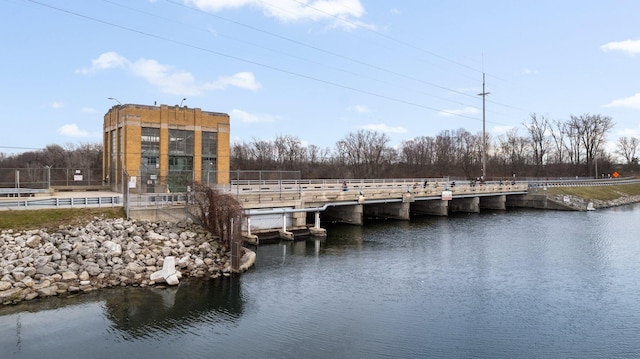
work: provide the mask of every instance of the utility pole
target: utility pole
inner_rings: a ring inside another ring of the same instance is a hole
[[[482,122],[483,126],[482,127],[482,173],[483,179],[487,179],[486,172],[486,137],[485,130],[486,132],[485,117],[485,97],[491,93],[485,91],[485,73],[483,73],[482,93],[477,95],[482,96]]]

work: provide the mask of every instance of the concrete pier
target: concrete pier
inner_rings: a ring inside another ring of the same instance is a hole
[[[423,215],[444,216],[448,216],[449,206],[449,201],[437,200],[431,201],[417,201],[411,204],[411,212],[416,214]]]
[[[364,216],[371,218],[384,218],[404,220],[410,220],[410,203],[408,202],[404,203],[396,202],[394,203],[388,203],[366,204],[364,207]]]
[[[460,212],[475,213],[479,213],[480,209],[479,202],[480,202],[479,197],[468,197],[464,198],[455,198],[449,201],[449,207],[451,212]]]
[[[349,205],[341,206],[329,207],[324,211],[322,215],[325,220],[331,220],[344,223],[359,225],[363,224],[363,204],[357,204],[355,205]]]
[[[479,197],[480,201],[479,200],[479,205],[480,209],[501,210],[506,210],[506,195],[499,195],[497,196],[491,196]]]

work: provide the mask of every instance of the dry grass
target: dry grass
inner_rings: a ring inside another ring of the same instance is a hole
[[[0,211],[0,230],[5,229],[24,230],[45,228],[50,229],[56,229],[62,225],[80,225],[88,223],[96,217],[105,218],[125,218],[125,213],[122,207],[114,208],[82,208],[60,209],[19,210]]]

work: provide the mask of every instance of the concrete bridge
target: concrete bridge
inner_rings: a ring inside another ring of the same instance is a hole
[[[263,235],[267,232],[276,232],[280,238],[292,239],[297,232],[321,236],[325,235],[325,231],[320,226],[321,221],[334,221],[362,225],[364,218],[386,218],[404,220],[409,220],[412,215],[428,215],[445,216],[453,212],[479,212],[483,209],[503,210],[511,203],[517,206],[518,196],[526,195],[528,186],[526,182],[452,182],[445,178],[429,179],[335,180],[259,181],[235,182],[217,189],[234,196],[242,203],[247,219],[243,226],[248,238],[255,238],[257,234]]]
[[[234,196],[244,207],[246,220],[243,224],[244,235],[250,239],[263,238],[268,235],[291,239],[298,234],[323,236],[326,232],[321,227],[321,221],[333,221],[361,225],[366,218],[387,218],[408,220],[414,215],[428,215],[445,216],[455,212],[479,212],[484,209],[503,210],[509,207],[521,207],[566,210],[576,209],[551,200],[539,190],[546,187],[601,186],[639,183],[639,179],[531,179],[526,181],[508,182],[493,181],[482,183],[463,181],[452,181],[447,178],[430,178],[426,179],[371,179],[345,180],[332,179],[316,180],[260,180],[242,181],[234,180],[232,184],[218,187],[220,191]],[[24,198],[0,198],[0,209],[29,209],[59,207],[125,206],[128,215],[132,218],[150,220],[180,220],[189,215],[186,207],[187,193],[160,194],[156,193],[132,194],[125,199],[122,194],[95,192],[66,192],[44,197]]]

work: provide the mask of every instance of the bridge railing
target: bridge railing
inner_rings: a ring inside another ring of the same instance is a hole
[[[527,181],[529,188],[559,187],[579,187],[602,186],[633,184],[640,183],[640,179],[632,178],[623,178],[621,179],[607,178],[605,179],[577,179],[541,180],[531,180]]]
[[[317,179],[313,180],[307,179],[296,181],[291,180],[273,181],[234,181],[230,184],[215,186],[219,191],[230,194],[243,203],[263,203],[272,201],[319,200],[352,200],[363,194],[366,198],[378,197],[382,198],[392,196],[399,197],[408,192],[415,196],[422,197],[440,196],[444,190],[451,190],[454,195],[481,195],[498,192],[526,191],[528,185],[524,182],[514,182],[492,181],[480,182],[465,180],[452,181],[447,177],[435,178],[375,179]]]

